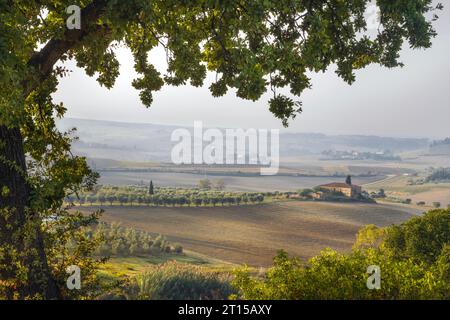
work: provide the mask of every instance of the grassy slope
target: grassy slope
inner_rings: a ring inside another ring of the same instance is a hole
[[[229,263],[187,250],[182,255],[174,254],[164,254],[152,256],[119,257],[113,257],[100,267],[99,276],[107,281],[124,277],[132,277],[147,271],[160,264],[171,261],[176,261],[179,263],[198,265],[204,267],[208,270],[215,271],[228,272],[237,266]]]
[[[414,201],[412,202],[425,201],[430,208],[433,201],[441,202],[442,206],[446,207],[450,202],[450,183],[428,183],[421,185],[408,185],[408,181],[412,178],[408,176],[393,176],[380,181],[364,185],[364,189],[371,191],[375,191],[382,188],[386,191],[388,195],[404,199],[410,198]]]

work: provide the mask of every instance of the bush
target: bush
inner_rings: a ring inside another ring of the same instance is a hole
[[[310,189],[304,189],[300,192],[300,196],[307,197],[311,195],[313,192],[314,194],[314,190]]]
[[[174,247],[174,251],[176,254],[180,254],[183,253],[183,248],[180,244],[176,244]]]
[[[433,207],[438,208],[442,207],[441,206],[441,203],[439,202],[433,202]]]
[[[387,228],[387,234],[384,243],[396,256],[406,259],[412,259],[418,262],[428,263],[426,264],[434,263],[437,259],[446,245],[450,245],[450,209],[432,210],[428,212],[423,216],[419,217],[415,217],[398,226],[394,226]]]
[[[274,265],[262,280],[252,277],[248,269],[236,270],[232,284],[240,292],[232,298],[255,299],[370,299],[450,299],[450,209],[430,211],[421,217],[416,217],[399,226],[384,228],[368,226],[361,230],[352,252],[348,254],[341,254],[329,249],[311,259],[306,266],[298,258],[290,258],[282,250],[274,260]],[[381,270],[381,290],[371,290],[367,289],[367,267],[373,265],[379,266]]]
[[[173,261],[156,267],[152,270],[133,279],[131,284],[126,290],[128,299],[155,300],[221,300],[226,299],[235,292],[229,282],[228,276],[208,271],[200,267],[178,263]]]

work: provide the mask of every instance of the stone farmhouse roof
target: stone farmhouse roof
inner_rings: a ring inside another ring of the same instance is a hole
[[[356,185],[349,185],[345,183],[330,183],[328,184],[321,185],[318,187],[322,187],[337,188],[353,188],[351,187]]]

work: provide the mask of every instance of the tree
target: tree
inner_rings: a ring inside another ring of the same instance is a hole
[[[166,85],[182,86],[188,82],[197,87],[203,85],[208,71],[217,73],[217,80],[209,87],[213,96],[223,96],[231,88],[242,99],[257,100],[269,89],[274,93],[268,103],[270,111],[287,126],[289,120],[301,112],[301,103],[294,99],[311,86],[309,72],[325,71],[332,64],[337,65],[337,74],[349,84],[355,81],[354,71],[375,63],[391,68],[400,66],[399,53],[405,40],[413,48],[429,48],[435,33],[432,25],[435,15],[428,15],[443,6],[433,6],[431,0],[379,1],[381,20],[377,35],[369,38],[363,13],[371,1],[314,1],[298,0],[290,2],[271,0],[242,2],[204,1],[197,2],[92,0],[74,3],[82,5],[80,29],[66,29],[66,8],[75,1],[0,1],[0,85],[2,89],[0,96],[0,247],[4,250],[0,273],[2,279],[10,279],[14,283],[7,296],[57,298],[65,290],[64,281],[55,274],[64,269],[56,265],[49,266],[46,249],[59,244],[43,241],[42,219],[59,208],[67,192],[93,186],[98,176],[89,169],[84,158],[70,154],[71,136],[56,129],[55,118],[62,118],[66,110],[62,104],[53,101],[52,93],[56,91],[60,78],[69,74],[68,69],[56,63],[72,58],[102,85],[111,89],[120,72],[115,52],[117,42],[126,46],[132,51],[138,77],[131,83],[139,91],[143,104],[150,107],[154,93]],[[149,51],[162,45],[167,51],[168,69],[162,76],[147,59]],[[291,97],[278,92],[288,86]]]
[[[314,194],[314,190],[310,189],[304,189],[300,192],[300,196],[307,197],[311,195],[313,192]]]
[[[436,208],[440,208],[441,207],[441,203],[439,202],[433,202],[433,207]]]
[[[210,180],[206,178],[201,180],[198,183],[198,185],[199,189],[203,189],[207,190],[211,189],[212,184]]]
[[[134,194],[129,194],[128,197],[128,201],[130,204],[130,206],[133,206],[133,203],[137,200],[137,196]]]
[[[194,198],[194,201],[193,201],[196,207],[197,205],[197,207],[200,206],[202,203],[202,199],[197,197],[198,198]]]
[[[149,190],[149,195],[153,195],[154,193],[154,188],[153,183],[154,182],[150,181]]]
[[[138,196],[137,199],[138,204],[141,205],[142,205],[142,202],[143,204],[145,199],[141,196]]]
[[[215,181],[215,189],[221,191],[225,189],[225,183],[223,179],[219,179]]]
[[[346,178],[346,184],[348,185],[352,185],[352,179],[351,175],[348,175]]]
[[[130,252],[129,246],[127,244],[124,239],[120,237],[120,238],[114,240],[112,246],[112,252],[114,255],[121,256],[129,256]]]
[[[206,206],[210,204],[210,198],[207,196],[205,196],[202,200],[204,206]]]
[[[128,203],[129,200],[127,195],[120,195],[118,198],[119,201],[121,206],[125,205],[124,204],[124,203]]]
[[[90,203],[91,207],[97,200],[97,196],[95,195],[88,195],[86,198],[86,200]]]
[[[98,194],[98,201],[99,201],[101,206],[103,206],[103,205],[106,200],[106,196],[104,194],[100,194],[99,196]]]
[[[184,196],[182,196],[178,198],[178,204],[181,206],[185,206],[183,205],[187,204],[187,198]]]
[[[113,203],[113,202],[117,200],[117,197],[115,195],[111,194],[108,194],[106,198],[108,202],[109,202],[112,207]]]
[[[259,193],[256,197],[256,201],[259,201],[257,202],[262,203],[264,200],[264,195],[260,194]]]
[[[80,206],[83,206],[81,205],[85,204],[86,200],[85,196],[81,195],[78,200]]]

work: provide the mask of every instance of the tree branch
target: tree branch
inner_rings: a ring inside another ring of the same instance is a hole
[[[28,61],[28,65],[31,69],[35,69],[36,73],[32,73],[29,78],[25,79],[23,83],[24,91],[24,96],[26,97],[43,81],[50,75],[56,62],[61,59],[63,55],[73,48],[89,35],[97,33],[102,34],[106,34],[110,30],[105,26],[96,24],[97,20],[103,14],[109,0],[96,0],[81,10],[81,29],[66,30],[63,37],[60,39],[55,38],[50,40],[40,51],[35,53]]]

